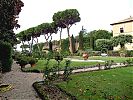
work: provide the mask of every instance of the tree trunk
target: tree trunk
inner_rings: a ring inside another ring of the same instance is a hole
[[[22,40],[22,46],[23,44],[22,49],[22,54],[24,50],[24,42]]]
[[[125,45],[121,43],[120,42],[120,47],[123,48],[125,48]]]
[[[90,37],[90,47],[93,51],[94,49],[94,39],[92,35]]]
[[[33,47],[33,36],[32,38],[31,45],[31,49],[30,53],[32,53]]]
[[[62,42],[61,37],[62,32],[62,28],[61,27],[60,34],[60,49],[61,51],[61,46]]]
[[[40,53],[42,53],[39,45],[38,44],[38,38],[36,36],[37,41],[34,40],[37,45],[37,47],[39,51],[40,58],[42,58],[42,54]]]
[[[73,54],[72,45],[72,41],[69,31],[69,27],[67,27],[67,31],[69,40],[69,46],[70,44],[69,49],[71,54]]]

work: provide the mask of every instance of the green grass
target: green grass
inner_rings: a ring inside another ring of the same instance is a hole
[[[122,62],[127,60],[128,59],[130,58],[128,57],[106,57],[96,56],[92,56],[94,57],[89,57],[90,60],[101,60],[105,61],[112,60],[115,62]],[[73,67],[74,69],[79,68],[88,67],[97,65],[99,62],[78,62],[73,61],[73,63],[72,61],[70,65],[72,69]],[[36,65],[35,67],[27,68],[24,69],[27,70],[31,70],[29,71],[36,70],[42,71],[44,69],[46,62],[45,60],[39,60]],[[56,62],[53,58],[51,61],[50,59],[49,66],[50,67],[51,67],[56,64]],[[60,69],[63,69],[65,65],[65,61],[64,59],[61,63]],[[73,57],[71,58],[78,59],[84,59],[82,57],[76,56],[77,57]],[[101,63],[100,61],[100,64],[104,64],[105,63]]]
[[[113,60],[115,62],[119,63],[127,60],[128,59],[132,58],[130,57],[106,57],[96,56],[92,56],[94,57],[89,57],[90,60],[105,60],[103,61]]]
[[[68,83],[64,82],[58,84],[61,88],[65,90],[78,98],[78,100],[110,100],[133,100],[133,67],[127,67],[125,68],[119,68],[115,69],[107,70],[100,71],[88,72],[77,74],[75,74],[71,76],[72,80],[71,79]],[[110,99],[113,98],[115,99]]]
[[[76,69],[74,68],[78,68],[89,67],[94,66],[98,64],[98,62],[78,62],[72,61],[70,65],[70,67]],[[46,65],[46,60],[39,60],[36,64],[36,66],[34,67],[26,68],[24,69],[30,70],[34,70],[34,69],[42,71],[40,70],[43,70]],[[49,66],[50,67],[54,67],[52,66],[58,63],[56,61],[52,59],[51,61],[50,59]],[[65,65],[65,61],[64,59],[61,63],[60,68],[61,69],[63,69]],[[100,62],[100,64],[104,64],[104,62]]]
[[[103,61],[113,60],[115,62],[119,63],[127,60],[128,59],[133,58],[131,57],[115,57],[109,56],[105,57],[99,56],[91,56],[87,59],[92,60],[105,60]],[[83,58],[79,56],[75,56],[71,58],[78,59],[83,59]]]

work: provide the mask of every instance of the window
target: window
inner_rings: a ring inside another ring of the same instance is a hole
[[[120,33],[124,33],[124,29],[122,28],[120,28]]]

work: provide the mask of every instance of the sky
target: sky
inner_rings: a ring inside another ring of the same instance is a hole
[[[14,29],[15,33],[19,33],[19,32],[38,25],[42,23],[48,22],[48,23],[52,22],[52,17],[54,13],[68,9],[76,9],[79,11],[81,19],[81,21],[72,26],[70,30],[70,34],[76,36],[77,36],[83,25],[87,32],[89,32],[95,30],[102,29],[110,31],[112,30],[112,28],[110,24],[127,18],[131,16],[133,16],[133,0],[22,0],[24,3],[24,8],[23,6],[21,13],[20,11],[18,22],[21,26],[22,27],[16,30],[15,31]],[[67,32],[64,28],[62,38],[66,38],[67,36]],[[53,40],[59,40],[59,34],[53,35]],[[45,42],[45,40],[43,36],[42,35],[39,39],[39,42]]]

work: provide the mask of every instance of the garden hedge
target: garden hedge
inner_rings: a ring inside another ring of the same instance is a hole
[[[12,47],[10,43],[6,42],[0,41],[0,61],[2,65],[2,72],[7,72],[11,71],[11,67],[13,62],[12,55]]]

